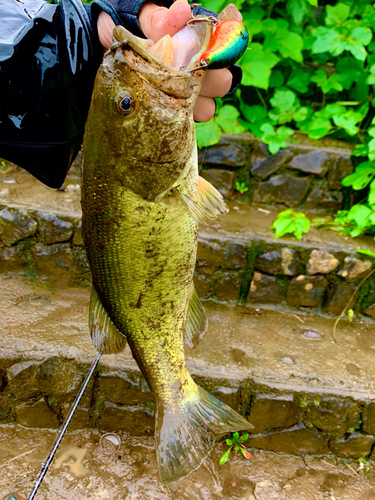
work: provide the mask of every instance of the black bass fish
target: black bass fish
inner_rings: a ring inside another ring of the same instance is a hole
[[[114,29],[114,44],[105,56],[96,78],[84,139],[82,202],[84,239],[93,279],[90,312],[91,335],[96,348],[103,353],[120,352],[127,343],[153,393],[156,407],[156,426],[155,433],[160,479],[165,485],[184,477],[199,467],[214,445],[216,434],[253,428],[251,424],[232,409],[195,384],[187,369],[184,352],[184,341],[192,348],[197,344],[207,330],[207,318],[193,285],[193,276],[196,259],[198,222],[207,222],[228,211],[221,195],[208,183],[198,176],[197,150],[193,117],[193,107],[204,77],[204,70],[181,71],[158,59],[146,50],[147,44],[121,27]],[[206,48],[211,35],[209,23],[200,22],[202,50]]]

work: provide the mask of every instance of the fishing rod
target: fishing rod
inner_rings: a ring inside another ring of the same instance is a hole
[[[28,500],[33,500],[44,478],[64,435],[69,424],[77,407],[86,388],[99,362],[102,353],[100,351],[96,358],[91,367],[90,371],[81,387],[79,392],[68,415],[60,432],[46,461],[42,466],[39,476],[31,493]],[[13,495],[9,495],[6,500],[17,500],[17,498]]]

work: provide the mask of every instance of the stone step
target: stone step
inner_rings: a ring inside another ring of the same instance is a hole
[[[373,238],[365,236],[354,240],[331,231],[311,229],[300,242],[293,237],[275,238],[269,229],[279,211],[234,201],[229,203],[230,213],[221,218],[221,228],[202,227],[200,232],[196,273],[196,287],[202,299],[213,299],[223,303],[255,305],[262,307],[283,308],[290,311],[303,311],[325,315],[338,316],[349,302],[359,318],[370,320],[375,317],[375,274],[357,291],[358,284],[371,270],[373,264],[371,259],[356,252],[357,248],[374,249]],[[90,274],[86,259],[81,233],[80,186],[79,166],[75,165],[71,170],[62,191],[51,190],[34,179],[26,172],[14,166],[0,173],[0,271],[21,269],[34,276],[59,276],[65,279],[90,281]]]
[[[200,151],[199,158],[203,168],[202,175],[216,186],[227,200],[237,195],[236,182],[246,185],[245,193],[239,197],[242,201],[259,203],[269,205],[296,207],[330,213],[347,207],[349,199],[348,190],[341,185],[341,180],[355,169],[350,158],[355,145],[332,139],[313,141],[301,134],[296,133],[293,137],[294,141],[288,143],[286,148],[271,156],[266,145],[249,133],[235,135],[223,134],[220,143]],[[358,196],[364,197],[353,192],[354,200]]]
[[[250,447],[297,455],[318,455],[332,453],[345,458],[372,454],[375,438],[375,370],[373,359],[375,344],[375,326],[364,323],[340,323],[337,332],[337,343],[333,342],[332,331],[334,320],[315,316],[219,304],[208,300],[205,304],[209,320],[209,331],[196,349],[187,353],[187,361],[190,372],[199,384],[239,411],[256,426],[247,443]],[[96,354],[89,337],[88,324],[89,287],[84,284],[62,284],[61,278],[35,278],[19,270],[0,274],[1,303],[0,356],[0,424],[16,423],[27,427],[58,428]],[[132,435],[151,435],[154,427],[154,406],[151,394],[128,349],[122,354],[102,357],[97,371],[75,415],[71,429],[96,428],[108,431],[125,431]]]

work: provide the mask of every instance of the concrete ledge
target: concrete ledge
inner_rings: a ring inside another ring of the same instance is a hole
[[[187,352],[188,369],[199,384],[246,416],[256,426],[248,442],[251,447],[298,455],[334,453],[339,456],[358,457],[371,452],[374,444],[375,372],[373,361],[373,342],[375,327],[364,324],[342,324],[338,331],[339,343],[333,343],[331,333],[333,320],[257,309],[219,305],[207,301],[206,306],[210,324],[209,331],[196,350]],[[1,305],[3,320],[0,339],[0,423],[17,423],[27,427],[57,428],[61,424],[96,353],[89,337],[87,324],[89,296],[89,286],[61,286],[60,282],[35,278],[16,272],[0,274],[0,287],[4,292]],[[153,433],[154,406],[151,394],[128,349],[123,354],[104,356],[72,422],[72,429],[94,428],[125,431],[132,435],[148,435]],[[305,335],[313,330],[317,336]]]

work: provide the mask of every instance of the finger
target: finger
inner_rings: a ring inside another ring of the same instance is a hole
[[[97,27],[98,35],[100,42],[105,50],[108,50],[112,44],[113,29],[115,28],[115,24],[110,16],[105,12],[101,11],[98,16],[97,23]]]
[[[191,17],[191,9],[187,1],[188,0],[176,0],[169,9],[155,5],[153,2],[146,2],[142,8],[139,15],[139,21],[141,29],[147,38],[149,38],[156,42],[164,36],[168,34],[172,36],[183,28]]]
[[[193,117],[195,121],[200,122],[206,122],[210,120],[215,114],[216,106],[214,99],[209,97],[198,96],[193,112]]]
[[[224,97],[229,91],[231,87],[232,83],[232,73],[228,69],[224,68],[225,69],[208,70],[201,88],[200,96],[211,97]]]

